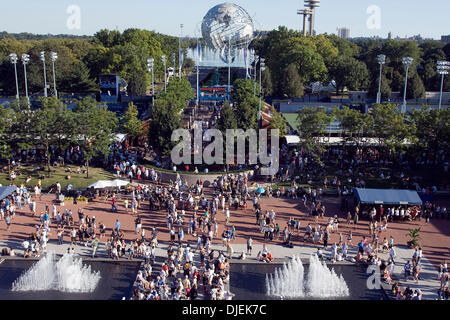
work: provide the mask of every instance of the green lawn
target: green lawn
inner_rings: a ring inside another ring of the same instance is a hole
[[[297,114],[295,113],[284,113],[282,114],[287,121],[291,127],[295,129],[298,128],[299,124],[297,120]]]
[[[74,171],[78,168],[77,166],[57,167],[51,167],[51,171],[56,171],[50,175],[52,177],[48,177],[47,170],[34,172],[32,171],[38,166],[24,166],[19,169],[14,170],[17,176],[13,183],[18,186],[24,183],[27,187],[31,187],[37,184],[40,175],[46,176],[41,182],[44,191],[50,186],[58,182],[60,183],[63,189],[69,184],[72,184],[74,189],[82,189],[87,188],[88,185],[100,180],[110,180],[116,178],[112,173],[100,168],[89,168],[89,177],[87,180],[85,172],[80,174],[65,172],[69,167]],[[8,170],[3,170],[5,171],[0,173],[0,185],[7,186],[13,181],[9,180]],[[26,179],[29,175],[33,178],[26,184]],[[72,179],[69,180],[65,178],[69,173]]]

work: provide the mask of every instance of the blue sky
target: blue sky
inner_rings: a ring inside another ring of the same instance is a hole
[[[80,34],[91,35],[103,28],[123,30],[130,27],[143,28],[173,35],[180,35],[180,23],[184,24],[183,35],[197,36],[196,31],[209,8],[225,1],[207,0],[99,0],[20,0],[20,6],[14,1],[3,1],[0,17],[0,31],[17,32],[28,32],[41,34],[54,33]],[[396,36],[409,36],[420,34],[424,37],[439,39],[441,35],[450,34],[450,21],[447,16],[450,11],[450,0],[431,0],[427,2],[419,0],[322,0],[321,7],[317,9],[316,22],[317,33],[336,33],[336,27],[348,27],[351,31],[351,36],[372,36],[377,35],[385,38],[390,30]],[[282,25],[295,29],[300,29],[301,19],[295,12],[303,6],[303,0],[237,0],[233,2],[245,8],[263,30],[270,30]],[[78,5],[81,11],[81,29],[69,29],[66,25],[69,15],[66,11],[70,5]],[[370,5],[379,6],[381,15],[380,29],[369,29],[366,24],[370,16],[366,11]]]

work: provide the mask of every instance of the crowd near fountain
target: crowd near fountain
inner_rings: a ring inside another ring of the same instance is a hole
[[[304,297],[319,298],[348,297],[350,294],[349,289],[342,275],[338,276],[333,269],[329,269],[323,261],[322,263],[316,255],[311,255],[308,273],[305,282],[304,268],[300,258],[295,256],[288,263],[284,263],[283,267],[276,268],[274,274],[266,274],[266,292],[268,296],[284,298],[299,298]]]
[[[66,253],[58,262],[56,256],[53,252],[49,252],[29,269],[20,276],[12,285],[12,291],[45,291],[54,290],[62,292],[71,292],[84,293],[93,292],[97,286],[101,277],[99,272],[95,272],[91,271],[91,267],[83,264],[81,259],[77,259],[71,254]]]

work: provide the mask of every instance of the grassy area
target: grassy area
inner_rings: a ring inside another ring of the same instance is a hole
[[[70,167],[74,171],[79,167],[75,166],[57,167],[52,167],[51,170],[54,171],[49,178],[46,169],[38,171],[32,171],[38,167],[36,166],[24,166],[19,169],[14,170],[17,176],[13,183],[18,186],[22,184],[28,187],[31,187],[37,184],[40,176],[46,176],[41,182],[44,191],[50,186],[58,182],[60,183],[63,189],[69,184],[72,184],[74,189],[85,189],[88,185],[100,180],[110,180],[116,178],[112,173],[100,168],[89,168],[89,177],[87,180],[85,172],[80,174],[65,172]],[[0,183],[4,186],[8,185],[12,182],[9,178],[8,171],[0,172]],[[26,184],[26,180],[28,176],[31,176],[31,180]],[[71,176],[70,180],[66,179],[67,174]]]
[[[297,120],[297,114],[295,113],[284,113],[282,114],[292,128],[296,130],[298,128],[299,124]]]

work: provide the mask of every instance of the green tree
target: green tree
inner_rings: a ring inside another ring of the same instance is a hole
[[[336,108],[333,110],[333,114],[336,120],[339,121],[341,129],[344,131],[343,136],[344,137],[343,142],[344,147],[347,142],[354,142],[359,146],[361,138],[365,136],[365,133],[371,129],[373,125],[373,119],[371,115],[367,114],[362,114],[360,111],[352,109],[346,106],[341,107],[343,108]]]
[[[55,97],[42,97],[40,100],[42,107],[36,111],[31,119],[32,123],[32,130],[34,134],[34,137],[39,137],[39,140],[35,140],[34,147],[42,147],[45,152],[47,163],[48,174],[50,175],[51,167],[50,158],[51,160],[50,150],[50,146],[62,145],[62,140],[71,141],[74,135],[74,128],[71,122],[71,116],[67,113],[71,113],[65,104]]]
[[[273,92],[272,75],[270,70],[267,66],[264,71],[262,73],[262,82],[261,86],[263,91],[263,96],[267,97],[272,95]]]
[[[70,88],[72,92],[86,94],[84,93],[89,93],[93,92],[98,91],[99,88],[96,82],[90,78],[90,71],[84,63],[80,61],[74,71],[72,75],[71,88]]]
[[[235,114],[235,112],[228,102],[229,101],[225,101],[224,105],[221,111],[220,117],[217,123],[216,127],[224,134],[226,134],[226,130],[229,129],[237,129],[237,122]]]
[[[109,155],[110,151],[110,146],[114,140],[114,134],[117,132],[118,122],[117,118],[113,112],[109,111],[106,107],[97,105],[95,100],[89,97],[75,101],[75,111],[76,133],[79,140],[79,144],[84,154],[86,162],[87,174],[87,178],[89,178],[89,164],[93,157],[100,155]]]
[[[273,129],[278,129],[279,131],[279,135],[280,137],[284,137],[287,132],[287,123],[286,119],[282,116],[282,114],[275,110],[275,109],[272,105],[271,108],[271,114],[272,116],[270,120],[270,128]]]
[[[379,146],[395,152],[397,150],[402,150],[405,146],[405,141],[413,139],[412,133],[415,131],[413,124],[406,124],[403,117],[398,108],[395,104],[386,103],[382,104],[375,104],[371,111],[373,118],[372,135],[379,140]]]
[[[246,79],[238,78],[233,84],[233,90],[231,96],[233,103],[233,104],[238,106],[246,100],[253,97],[255,92],[257,97],[259,93],[259,83],[255,83],[254,80],[250,79],[244,80]]]
[[[358,91],[367,89],[369,81],[369,73],[365,63],[359,61],[352,57],[340,56],[332,61],[329,66],[329,70],[330,76],[336,83],[336,92],[337,96],[341,90],[341,93],[346,86],[350,90],[354,90]]]
[[[415,132],[417,139],[415,145],[419,151],[425,150],[437,152],[448,149],[448,144],[450,140],[450,109],[433,110],[427,105],[420,109],[413,109],[410,114],[412,123],[414,124]]]
[[[242,130],[253,129],[258,129],[257,117],[259,105],[259,98],[251,96],[245,99],[239,106],[236,111],[236,115],[237,125],[238,129],[244,129]]]
[[[0,122],[0,158],[7,160],[8,164],[8,170],[10,174],[12,168],[10,167],[11,159],[13,152],[13,147],[11,141],[12,132],[13,124],[15,121],[15,111],[11,108],[6,108],[0,104],[0,119],[2,119]]]
[[[333,115],[326,113],[326,109],[323,107],[315,108],[309,107],[305,107],[297,111],[297,120],[299,124],[297,129],[299,136],[302,140],[302,144],[303,148],[316,154],[316,160],[317,158],[317,153],[323,151],[323,147],[319,143],[321,137],[325,136],[325,131],[326,127],[330,125],[333,120]]]
[[[145,96],[147,92],[147,76],[145,72],[145,71],[140,70],[136,70],[131,72],[129,76],[127,89],[130,96]]]
[[[425,88],[421,79],[417,72],[414,72],[412,76],[408,77],[407,92],[407,99],[415,99],[424,98],[426,94]],[[401,93],[402,92],[404,91],[404,86],[403,84]]]
[[[122,118],[122,124],[121,126],[123,133],[127,134],[127,135],[132,141],[134,137],[135,138],[144,134],[143,123],[143,122],[139,120],[138,115],[138,111],[137,106],[130,102],[126,111]]]
[[[304,88],[301,79],[299,75],[298,70],[295,64],[290,64],[287,68],[285,72],[285,77],[282,81],[283,85],[282,94],[287,96],[290,97],[296,98],[297,97],[302,97],[304,93]]]
[[[155,102],[155,106],[152,110],[152,118],[149,131],[149,140],[151,145],[158,150],[163,155],[168,155],[176,144],[177,143],[171,141],[172,132],[183,127],[183,125],[180,113],[176,106],[169,104],[165,99],[157,99]]]

